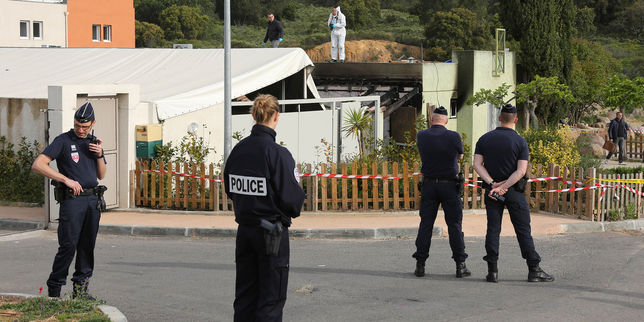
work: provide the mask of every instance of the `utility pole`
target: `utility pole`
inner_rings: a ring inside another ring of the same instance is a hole
[[[224,163],[226,162],[232,149],[232,118],[231,95],[231,40],[230,7],[230,0],[224,0]]]

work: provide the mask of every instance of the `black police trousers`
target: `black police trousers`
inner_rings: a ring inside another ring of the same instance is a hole
[[[521,251],[522,256],[530,267],[538,266],[541,259],[538,253],[536,252],[531,234],[529,205],[525,197],[524,193],[515,191],[512,187],[506,193],[504,202],[492,200],[488,195],[490,190],[485,190],[485,199],[487,218],[487,228],[485,246],[487,254],[483,259],[490,263],[497,263],[499,255],[499,238],[501,230],[502,218],[504,207],[507,207]]]
[[[52,271],[47,282],[48,287],[53,290],[59,290],[66,282],[68,271],[75,254],[76,254],[75,268],[72,279],[74,285],[85,285],[89,280],[93,273],[94,263],[94,251],[97,233],[99,228],[100,212],[97,208],[98,198],[96,195],[86,195],[64,200],[60,204],[58,232],[58,237],[59,247],[52,266]]]
[[[277,256],[267,256],[265,247],[264,228],[245,225],[239,225],[237,232],[235,257],[236,263],[236,279],[234,309],[234,321],[282,321],[282,314],[286,300],[288,280],[290,250],[289,245],[288,228],[284,227]]]
[[[465,252],[464,239],[462,231],[462,206],[460,196],[457,191],[456,182],[433,183],[425,182],[422,188],[420,211],[421,220],[416,241],[416,251],[413,255],[418,261],[425,262],[429,256],[429,251],[431,243],[432,231],[437,215],[439,205],[442,205],[444,211],[446,223],[448,227],[449,242],[452,252],[452,257],[455,262],[464,262],[468,256]]]

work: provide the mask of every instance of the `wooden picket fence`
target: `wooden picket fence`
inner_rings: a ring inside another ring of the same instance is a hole
[[[418,186],[420,178],[419,164],[376,162],[369,164],[321,164],[318,172],[324,174],[374,175],[397,177],[397,179],[328,178],[314,175],[301,177],[300,184],[306,193],[303,211],[390,211],[419,209],[421,196]],[[561,177],[561,180],[537,181],[528,185],[525,193],[532,210],[592,220],[606,220],[617,213],[623,215],[628,207],[630,215],[640,217],[643,212],[641,196],[609,182],[602,183],[609,186],[605,190],[595,185],[599,179],[618,179],[617,175],[599,175],[595,169],[565,168],[537,165],[533,175],[529,169],[529,177]],[[232,202],[226,197],[220,175],[221,170],[212,165],[180,163],[157,163],[137,162],[134,172],[133,201],[137,207],[169,209],[220,211],[232,211]],[[485,209],[485,196],[480,186],[478,174],[466,163],[463,168],[465,177],[473,186],[464,186],[463,209]],[[561,189],[587,187],[595,187],[588,190],[572,192],[538,192]],[[316,173],[311,165],[298,166],[300,173]],[[638,191],[642,191],[642,184],[622,184]],[[622,176],[621,179],[642,179],[642,173],[635,175]],[[562,181],[583,182],[583,184],[567,184]]]
[[[625,143],[625,158],[628,159],[640,160],[644,161],[644,135],[632,133],[629,134]],[[608,141],[608,135],[605,135],[604,139]],[[616,152],[618,152],[619,147],[616,147]]]

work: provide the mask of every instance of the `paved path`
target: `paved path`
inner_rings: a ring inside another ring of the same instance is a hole
[[[466,250],[470,256],[467,263],[474,275],[468,278],[456,280],[447,238],[434,238],[427,268],[429,275],[423,278],[412,276],[414,240],[291,240],[291,265],[284,321],[597,321],[638,321],[644,314],[644,235],[640,232],[538,236],[534,242],[543,259],[542,266],[557,278],[553,283],[526,283],[527,271],[514,237],[501,237],[500,283],[494,284],[484,282],[486,266],[483,260],[483,237],[466,237]],[[234,239],[152,238],[101,235],[98,239],[96,253],[96,271],[89,290],[123,312],[130,321],[231,321],[234,286]],[[0,292],[36,293],[45,283],[57,245],[54,232],[31,232],[29,238],[0,239]],[[71,291],[68,284],[62,291]]]
[[[321,214],[305,213],[301,216],[293,220],[292,229],[317,229],[400,228],[418,227],[420,220],[417,212],[402,212],[400,213],[367,213],[341,214]],[[237,227],[233,215],[204,215],[182,214],[166,214],[159,212],[117,212],[113,211],[102,214],[101,225],[124,225],[145,226],[213,228],[232,229]],[[532,227],[534,235],[545,235],[562,233],[560,224],[567,223],[582,223],[586,221],[560,216],[547,215],[534,213],[532,217]],[[484,236],[486,229],[486,217],[483,209],[476,212],[465,212],[463,222],[463,231],[466,236]],[[502,229],[502,236],[514,236],[514,231],[506,212],[506,214]],[[436,221],[436,225],[441,227],[446,237],[447,227],[441,212]]]

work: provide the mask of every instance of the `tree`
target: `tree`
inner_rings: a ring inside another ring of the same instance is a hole
[[[575,24],[574,26],[576,35],[587,35],[592,33],[596,31],[596,26],[594,25],[595,13],[593,9],[588,7],[578,8],[575,14]]]
[[[347,28],[358,29],[373,25],[380,17],[380,0],[340,0],[337,5],[341,7],[341,12],[345,15],[347,22]]]
[[[637,0],[634,4],[617,13],[615,19],[610,24],[610,30],[616,35],[633,39],[635,39],[641,43],[644,41],[644,0]]]
[[[505,83],[504,83],[495,90],[485,89],[481,89],[466,101],[466,104],[471,105],[480,105],[486,103],[491,103],[495,108],[500,108],[515,98],[513,97],[505,102],[504,98],[508,95],[508,90],[511,86]]]
[[[632,80],[622,75],[616,74],[609,80],[604,89],[605,106],[616,107],[621,111],[625,113],[631,113],[636,108],[641,108],[644,103],[644,77],[638,77]]]
[[[563,115],[566,111],[560,107],[575,100],[567,85],[559,83],[558,78],[554,77],[544,78],[537,75],[534,80],[526,84],[520,84],[516,86],[515,96],[505,101],[504,97],[508,96],[507,90],[511,87],[504,83],[495,90],[486,89],[482,89],[473,96],[467,100],[466,104],[480,105],[487,102],[492,104],[498,108],[507,103],[515,99],[517,103],[527,103],[528,107],[523,109],[524,113],[524,120],[523,127],[526,129],[530,127],[537,129],[539,123],[536,111],[538,107],[541,115],[550,121],[555,120]]]
[[[428,49],[427,58],[435,60],[444,60],[450,58],[452,50],[475,49],[481,49],[486,47],[491,39],[491,35],[488,35],[486,26],[479,21],[477,16],[470,10],[463,8],[456,8],[447,12],[439,11],[434,14],[425,28],[426,45]]]
[[[144,47],[152,48],[157,47],[162,47],[165,42],[165,38],[163,30],[157,25],[151,23],[135,20],[135,42],[137,48]]]
[[[366,155],[365,138],[371,122],[371,118],[368,114],[364,114],[361,110],[357,109],[351,109],[345,113],[345,117],[344,120],[345,124],[342,128],[342,131],[345,132],[345,136],[354,136],[358,140],[360,152],[362,156]]]
[[[560,83],[557,76],[545,78],[537,75],[533,81],[525,84],[520,84],[516,86],[516,95],[517,103],[526,103],[528,108],[524,108],[524,122],[530,121],[530,127],[535,129],[538,128],[539,122],[536,111],[539,107],[539,115],[547,122],[551,122],[556,121],[566,114],[566,112],[563,106],[574,101],[572,93],[567,85]]]
[[[161,26],[164,31],[167,40],[182,39],[199,39],[203,37],[208,26],[209,22],[208,16],[201,14],[201,10],[197,7],[179,6],[173,5],[162,11],[160,15]]]
[[[183,5],[193,7],[199,7],[203,13],[207,15],[211,18],[215,18],[215,3],[211,0],[134,0],[135,16],[136,20],[152,23],[160,25],[159,17],[162,11],[168,7],[174,5]]]
[[[575,7],[572,0],[508,0],[500,2],[501,11],[501,21],[512,37],[520,42],[521,50],[518,58],[526,73],[525,80],[531,80],[537,74],[545,77],[556,76],[565,82],[569,79],[572,66],[572,59],[571,48],[574,29],[573,25],[575,17]]]
[[[619,66],[617,61],[612,56],[600,43],[582,39],[576,39],[573,43],[573,68],[570,83],[570,88],[575,99],[575,101],[571,106],[570,120],[575,124],[586,114],[603,101],[604,89],[609,78],[619,70]]]

